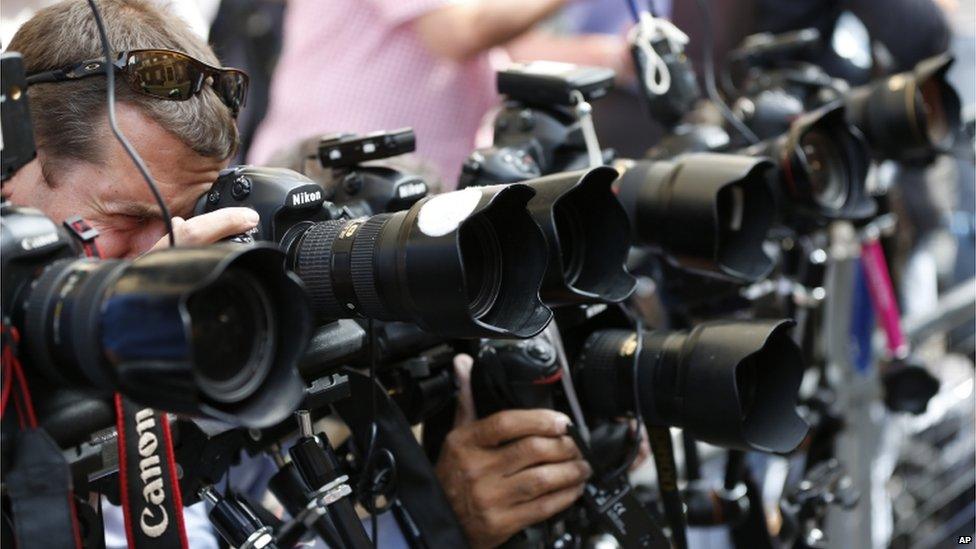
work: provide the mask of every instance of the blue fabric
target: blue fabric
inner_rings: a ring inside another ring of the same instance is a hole
[[[629,27],[634,21],[627,0],[588,0],[584,2],[575,2],[564,9],[562,19],[564,19],[570,32],[580,34],[588,33],[619,34]],[[652,0],[655,14],[659,17],[670,18],[672,11],[671,0]],[[642,9],[646,9],[648,0],[635,0],[637,5]]]
[[[103,345],[108,355],[117,361],[132,360],[178,360],[186,358],[189,354],[189,347],[178,305],[175,299],[136,294],[127,294],[108,298],[103,311],[101,329]]]
[[[867,281],[862,268],[857,268],[854,283],[855,287],[852,301],[851,342],[852,362],[856,372],[862,375],[867,375],[870,370],[873,357],[872,348],[872,340],[875,324],[874,312],[870,298]]]

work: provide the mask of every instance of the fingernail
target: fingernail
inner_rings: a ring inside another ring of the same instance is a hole
[[[246,221],[253,224],[257,224],[260,219],[258,212],[247,207],[244,216]]]
[[[584,478],[589,478],[592,474],[592,467],[589,463],[584,460],[582,461],[581,461],[583,472],[584,470]]]
[[[555,420],[556,429],[559,434],[563,434],[567,432],[567,428],[572,422],[569,417],[561,413],[557,413]]]

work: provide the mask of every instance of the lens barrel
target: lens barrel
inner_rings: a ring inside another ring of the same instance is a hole
[[[528,185],[518,185],[472,188],[425,198],[406,211],[350,220],[325,221],[313,224],[289,245],[289,266],[301,277],[310,292],[313,308],[321,321],[358,316],[380,320],[411,321],[438,335],[461,337],[529,337],[542,331],[553,314],[539,299],[539,290],[546,268],[546,239],[525,207],[535,193]]]
[[[881,81],[857,88],[851,91],[846,100],[847,120],[862,131],[874,154],[883,159],[908,160],[927,158],[939,150],[951,146],[961,124],[959,95],[945,77],[955,58],[949,54],[943,54],[921,61],[913,70],[891,76]]]
[[[284,253],[269,244],[244,247],[229,244],[195,248],[168,249],[152,252],[134,261],[118,260],[67,259],[54,262],[41,274],[25,302],[25,342],[32,364],[47,377],[63,385],[105,393],[119,391],[134,400],[161,410],[204,416],[248,427],[265,427],[285,419],[301,401],[304,386],[296,369],[310,335],[311,316],[298,278],[284,271]]]
[[[766,156],[774,160],[779,168],[775,175],[774,193],[787,218],[798,217],[820,221],[827,219],[863,219],[874,214],[877,205],[866,189],[866,179],[870,161],[868,150],[862,135],[846,121],[844,107],[838,104],[808,113],[794,120],[786,134],[745,149],[743,153],[758,156]]]
[[[763,249],[763,243],[772,224],[774,215],[774,201],[766,179],[773,166],[770,161],[749,156],[693,152],[669,161],[637,161],[625,169],[618,182],[618,196],[630,219],[635,243],[665,254],[671,263],[681,268],[731,280],[751,282],[764,278],[773,269],[773,262]]]
[[[803,372],[803,360],[799,349],[788,334],[792,320],[774,321],[719,321],[703,323],[689,332],[644,332],[640,356],[634,356],[638,347],[635,332],[622,330],[606,330],[595,332],[586,340],[577,367],[584,408],[595,417],[616,417],[634,412],[637,396],[643,417],[649,424],[682,427],[702,441],[725,447],[779,453],[794,450],[806,435],[809,426],[796,413],[797,396]]]

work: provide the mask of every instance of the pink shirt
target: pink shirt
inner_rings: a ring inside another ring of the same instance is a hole
[[[283,51],[273,78],[268,112],[255,137],[247,161],[260,164],[278,150],[313,135],[339,131],[360,133],[411,126],[417,135],[417,154],[439,168],[446,189],[454,188],[462,163],[475,147],[475,138],[484,115],[497,102],[493,72],[486,53],[461,64],[432,55],[410,24],[419,15],[450,3],[450,0],[289,0],[285,18]]]

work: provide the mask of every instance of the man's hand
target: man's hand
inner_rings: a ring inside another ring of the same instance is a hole
[[[468,385],[470,365],[456,360],[456,370],[462,385],[455,428],[446,437],[436,468],[437,475],[473,547],[495,547],[526,527],[538,523],[569,507],[582,493],[585,481],[591,474],[590,466],[582,459],[574,442],[565,432],[571,420],[563,414],[550,410],[507,410],[478,421],[473,420],[473,406]]]
[[[171,218],[177,246],[188,246],[210,244],[231,236],[243,233],[255,227],[260,219],[257,212],[249,208],[239,207],[232,207],[218,210],[191,218],[187,220],[180,217]],[[163,249],[169,246],[168,236],[164,236],[153,246],[151,250]]]

